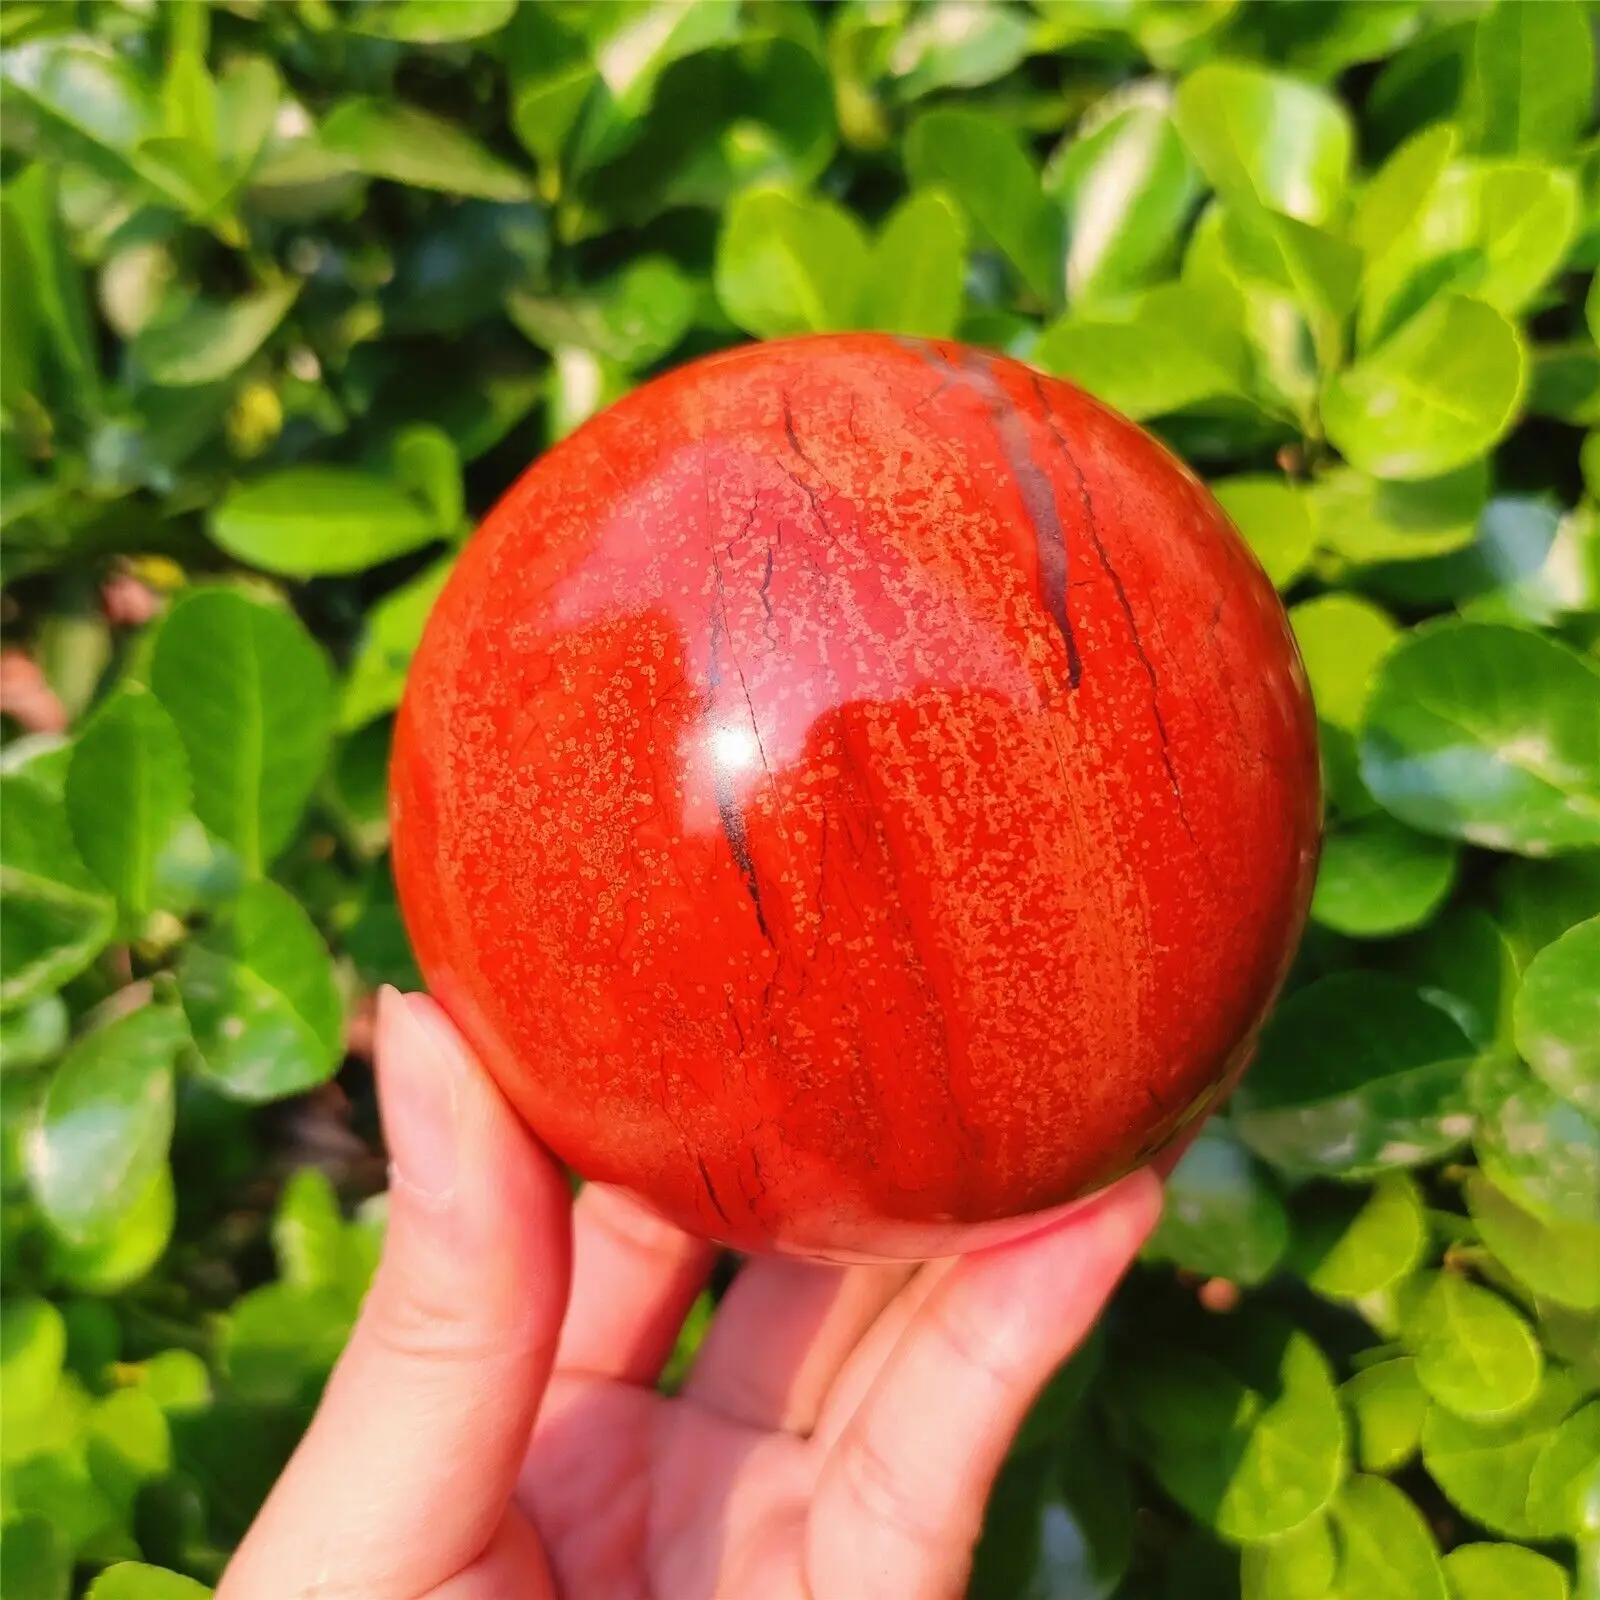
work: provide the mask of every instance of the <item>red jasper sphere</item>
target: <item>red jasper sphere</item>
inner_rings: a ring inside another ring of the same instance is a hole
[[[1027,1215],[1089,1194],[1173,1142],[1238,1071],[1285,973],[1307,912],[1321,815],[1314,718],[1300,661],[1275,591],[1204,486],[1148,434],[1078,391],[1016,362],[950,344],[853,334],[739,348],[649,382],[554,448],[507,494],[466,550],[430,618],[397,723],[392,792],[398,892],[422,973],[518,1110],[555,1153],[589,1178],[627,1187],[677,1223],[737,1247],[849,1258],[939,1255],[1018,1230]]]

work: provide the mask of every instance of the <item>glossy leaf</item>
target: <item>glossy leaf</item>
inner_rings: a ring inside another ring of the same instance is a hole
[[[819,198],[798,197],[779,190],[752,190],[735,199],[717,249],[716,292],[725,311],[740,325],[764,338],[848,328],[853,320],[856,297],[869,260],[869,244],[857,221],[843,208]]]
[[[1332,379],[1323,390],[1322,412],[1329,439],[1354,466],[1379,478],[1410,480],[1437,476],[1462,466],[1491,448],[1512,424],[1525,379],[1525,353],[1516,327],[1491,306],[1459,294],[1447,294],[1434,301],[1385,342]]]
[[[513,201],[528,198],[533,190],[527,177],[454,125],[414,108],[370,98],[344,100],[329,115],[320,128],[320,145],[359,172],[414,187],[492,200]]]
[[[890,214],[873,246],[853,317],[859,327],[922,337],[951,337],[960,322],[966,261],[966,230],[962,216],[938,190],[915,191]]]
[[[968,110],[938,109],[919,116],[907,136],[904,155],[911,175],[919,185],[939,187],[952,197],[982,236],[992,240],[1015,268],[1031,293],[1048,306],[1061,300],[1063,233],[1060,216],[1045,198],[1032,162],[1009,128],[996,119]]]
[[[0,1008],[8,1010],[43,997],[84,969],[110,939],[115,925],[115,906],[110,896],[85,867],[74,846],[63,801],[26,776],[0,776],[0,812],[5,820],[0,832],[0,941],[5,951],[5,970],[0,979]]]
[[[343,467],[308,465],[289,468],[242,484],[212,513],[211,537],[223,550],[262,570],[298,577],[357,571],[406,553],[437,538],[443,530],[435,514],[384,478]]]
[[[222,589],[206,589],[187,596],[172,608],[156,638],[150,665],[150,684],[176,725],[188,751],[197,815],[213,833],[237,850],[249,869],[260,869],[287,841],[326,756],[332,710],[330,672],[320,652],[291,613]]]
[[[1428,1287],[1416,1297],[1404,1320],[1403,1335],[1416,1360],[1416,1376],[1437,1403],[1463,1417],[1488,1420],[1512,1416],[1534,1401],[1543,1373],[1542,1353],[1532,1330],[1504,1299],[1447,1270],[1434,1275]]]
[[[1474,1140],[1480,1163],[1493,1184],[1546,1223],[1600,1224],[1600,1125],[1569,1102],[1561,1099],[1513,1057],[1495,1054],[1484,1057],[1474,1070],[1472,1091],[1480,1112]]]
[[[1587,16],[1576,0],[1555,0],[1529,8],[1509,0],[1500,0],[1478,25],[1472,65],[1480,118],[1479,139],[1486,150],[1558,156],[1567,151],[1593,113],[1594,48]]]
[[[148,1191],[165,1160],[173,1126],[173,1061],[188,1036],[180,1014],[151,1004],[105,1024],[78,1039],[53,1076],[25,1150],[31,1189],[52,1226],[70,1242],[91,1238]]]
[[[67,1332],[61,1313],[54,1304],[35,1295],[10,1294],[0,1306],[0,1395],[8,1420],[13,1426],[32,1419],[47,1408],[60,1381],[66,1356]]]
[[[1342,1600],[1449,1600],[1440,1554],[1426,1520],[1411,1498],[1383,1478],[1357,1473],[1344,1484],[1330,1511],[1340,1551],[1337,1588],[1333,1592]]]
[[[1423,1429],[1423,1460],[1430,1473],[1454,1505],[1492,1531],[1510,1538],[1537,1539],[1557,1536],[1560,1528],[1531,1520],[1528,1503],[1529,1485],[1536,1461],[1558,1427],[1577,1406],[1580,1396],[1575,1380],[1559,1369],[1550,1369],[1533,1403],[1509,1421],[1487,1421],[1466,1419],[1439,1405],[1430,1410]]]
[[[64,799],[75,843],[84,862],[125,907],[136,914],[150,910],[157,899],[157,865],[190,809],[191,795],[187,758],[181,738],[159,701],[141,686],[129,685],[105,702],[76,740],[65,782]]]
[[[1296,1206],[1293,1263],[1310,1287],[1328,1298],[1355,1301],[1389,1288],[1416,1268],[1429,1240],[1420,1197],[1412,1181],[1401,1174],[1382,1179],[1364,1200],[1340,1202],[1337,1198],[1305,1201]]]
[[[1355,1373],[1340,1389],[1355,1421],[1355,1451],[1358,1464],[1365,1472],[1388,1473],[1405,1464],[1418,1450],[1431,1401],[1417,1376],[1415,1358],[1404,1356],[1382,1362]]]
[[[1189,1512],[1226,1539],[1251,1542],[1288,1533],[1331,1502],[1347,1466],[1345,1426],[1326,1360],[1315,1344],[1303,1334],[1265,1318],[1244,1329],[1226,1364],[1181,1346],[1149,1353],[1135,1365],[1118,1368],[1117,1405],[1125,1412],[1134,1447],[1166,1492]]]
[[[275,884],[263,881],[247,886],[227,914],[189,944],[179,965],[178,982],[196,1047],[208,1074],[230,1095],[246,1101],[265,1101],[305,1090],[330,1077],[343,1050],[343,1017],[329,955],[313,924],[295,900]]]
[[[176,1218],[176,1196],[171,1170],[164,1162],[142,1195],[135,1198],[127,1208],[80,1238],[52,1240],[49,1258],[52,1273],[69,1286],[92,1294],[111,1295],[126,1289],[146,1276],[161,1258],[171,1238]]]
[[[1488,1542],[1459,1545],[1444,1557],[1444,1569],[1454,1600],[1503,1600],[1507,1596],[1516,1596],[1518,1600],[1569,1600],[1570,1586],[1565,1571],[1551,1558],[1520,1546]]]
[[[1295,486],[1279,477],[1250,474],[1214,481],[1209,487],[1242,533],[1276,588],[1287,589],[1309,564],[1313,546],[1313,529],[1306,495]]]
[[[1527,969],[1514,1004],[1515,1041],[1525,1061],[1556,1095],[1578,1106],[1593,1118],[1600,1118],[1600,916],[1579,923],[1541,951]]]
[[[1239,195],[1304,222],[1318,224],[1334,215],[1345,188],[1353,137],[1347,113],[1335,99],[1301,81],[1240,63],[1216,62],[1198,68],[1179,87],[1173,114],[1186,143],[1212,185],[1225,195]]]
[[[1069,238],[1064,265],[1066,296],[1074,307],[1145,286],[1156,279],[1178,253],[1180,235],[1202,192],[1199,174],[1165,106],[1137,102],[1117,111],[1097,127],[1079,134],[1056,158],[1046,182],[1066,213]]]
[[[1380,815],[1345,824],[1324,840],[1312,908],[1314,920],[1352,938],[1386,938],[1420,927],[1430,919],[1449,894],[1456,877],[1457,853],[1452,845],[1413,830],[1387,816]]]
[[[1146,1246],[1147,1254],[1201,1274],[1246,1284],[1258,1283],[1268,1277],[1284,1253],[1289,1238],[1288,1218],[1273,1186],[1223,1124],[1212,1124],[1198,1136],[1167,1180],[1163,1218]]]
[[[1538,1295],[1579,1310],[1600,1310],[1600,1225],[1570,1222],[1546,1223],[1522,1208],[1481,1173],[1474,1172],[1467,1180],[1464,1195],[1484,1243],[1506,1267]]]
[[[1466,1074],[1474,1050],[1456,1022],[1402,980],[1379,973],[1354,971],[1325,977],[1292,995],[1273,1014],[1262,1033],[1254,1065],[1235,1096],[1233,1122],[1247,1144],[1266,1159],[1287,1170],[1353,1177],[1419,1165],[1462,1144],[1472,1131]]]
[[[1541,1449],[1530,1474],[1527,1511],[1530,1523],[1575,1537],[1583,1533],[1586,1513],[1580,1501],[1600,1468],[1600,1400],[1592,1400],[1565,1420]]]
[[[0,1016],[0,1072],[26,1072],[50,1060],[64,1048],[70,1029],[70,1019],[66,1006],[57,994],[44,995],[26,1006]]]
[[[1389,811],[1417,828],[1491,848],[1538,856],[1600,844],[1600,721],[1594,714],[1600,671],[1559,641],[1508,626],[1445,621],[1419,630],[1387,657],[1372,693],[1361,738],[1361,771],[1367,786]]]

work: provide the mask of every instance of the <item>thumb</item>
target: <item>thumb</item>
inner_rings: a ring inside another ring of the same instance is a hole
[[[218,1600],[278,1600],[303,1594],[361,1594],[365,1600],[412,1600],[469,1567],[486,1550],[502,1522],[550,1369],[568,1294],[570,1267],[570,1191],[562,1171],[522,1128],[433,1001],[385,989],[379,999],[376,1058],[385,1132],[392,1158],[388,1229],[382,1262],[347,1349],[336,1368],[312,1425],[231,1565]]]

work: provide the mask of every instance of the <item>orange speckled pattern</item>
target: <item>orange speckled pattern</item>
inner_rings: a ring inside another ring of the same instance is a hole
[[[1321,813],[1314,720],[1305,679],[1278,596],[1202,483],[1145,433],[1073,388],[1012,361],[949,344],[851,334],[745,347],[689,365],[636,391],[552,450],[507,495],[466,550],[429,622],[397,724],[392,794],[398,892],[423,974],[524,1117],[556,1153],[590,1178],[626,1186],[683,1226],[738,1247],[848,1258],[938,1255],[1015,1230],[1017,1218],[1092,1192],[1171,1142],[1237,1071],[1287,969],[1309,905]]]

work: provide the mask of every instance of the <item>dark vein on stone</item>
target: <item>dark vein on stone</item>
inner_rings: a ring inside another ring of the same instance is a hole
[[[722,1221],[732,1229],[733,1224],[717,1193],[705,1161],[702,1157],[696,1156],[697,1164],[708,1196]]]
[[[1170,734],[1159,701],[1159,676],[1144,644],[1128,593],[1104,546],[1086,479],[1074,451],[1057,426],[1052,415],[1046,410],[1046,419],[1064,460],[1075,477],[1084,514],[1084,530],[1109,581],[1128,626],[1131,642],[1150,685],[1150,705],[1157,729],[1163,766],[1176,803],[1180,822],[1190,840],[1198,846],[1198,841],[1187,814],[1179,780],[1172,757]],[[1035,376],[1034,383],[1043,404],[1042,391]]]

